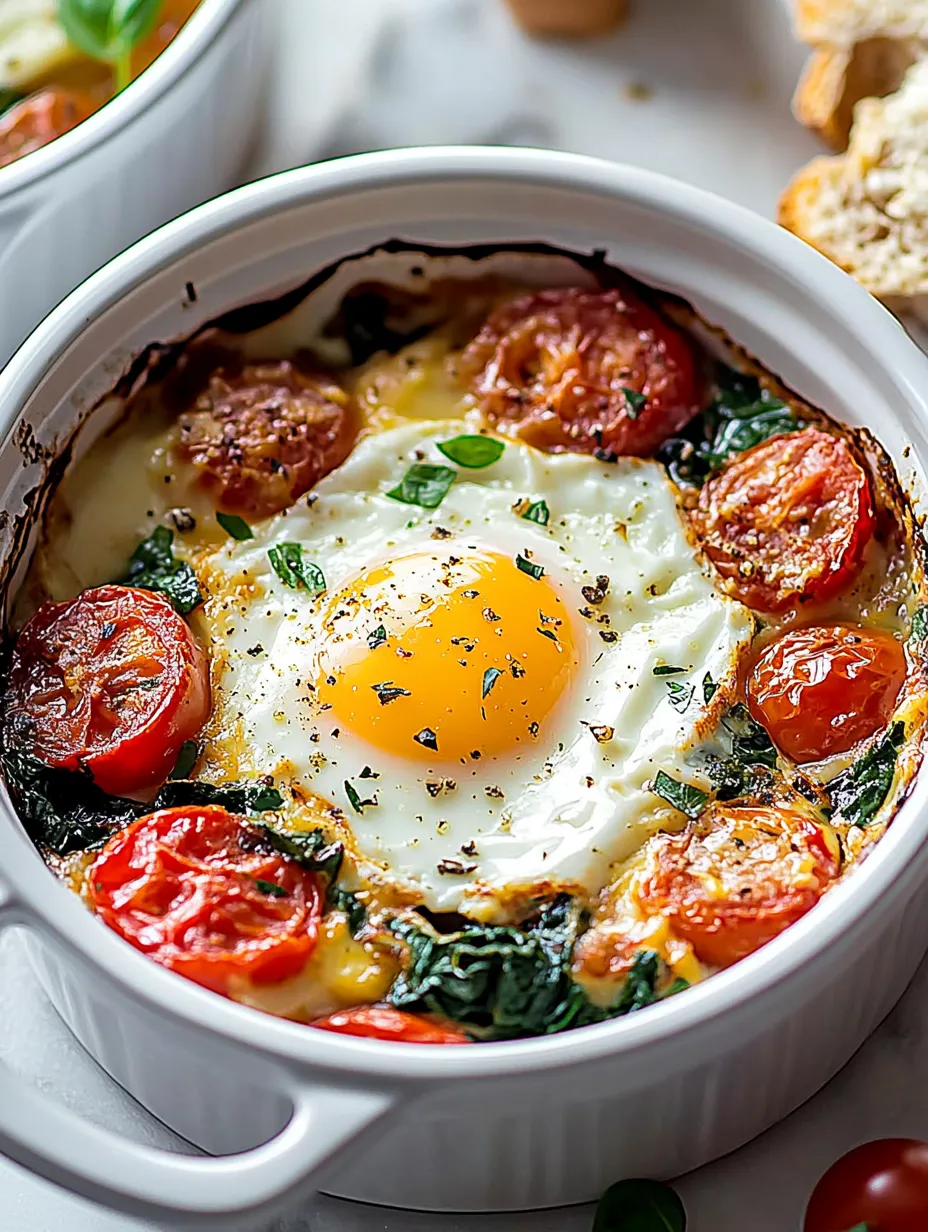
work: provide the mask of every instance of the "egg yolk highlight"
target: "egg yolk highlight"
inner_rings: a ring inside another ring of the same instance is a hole
[[[572,622],[558,587],[532,560],[523,559],[523,567],[498,553],[447,543],[430,551],[407,555],[367,570],[331,598],[323,618],[324,637],[314,695],[337,723],[379,749],[409,759],[431,763],[470,762],[503,754],[537,741],[580,662]]]

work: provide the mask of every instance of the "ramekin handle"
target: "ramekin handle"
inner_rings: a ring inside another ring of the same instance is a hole
[[[396,1096],[388,1092],[288,1080],[286,1086],[294,1107],[290,1120],[272,1140],[248,1152],[222,1157],[187,1156],[134,1143],[73,1114],[0,1062],[0,1152],[34,1173],[77,1194],[126,1215],[196,1232],[243,1232],[261,1227],[293,1206],[313,1188],[313,1179],[327,1162],[394,1106]],[[29,923],[29,909],[0,877],[0,927]]]

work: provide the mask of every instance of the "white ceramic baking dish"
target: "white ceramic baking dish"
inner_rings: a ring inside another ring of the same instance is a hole
[[[218,1159],[179,1157],[135,1145],[74,1118],[0,1064],[0,1149],[38,1173],[126,1212],[186,1227],[255,1228],[313,1187],[373,1202],[438,1210],[516,1209],[584,1202],[621,1175],[677,1175],[740,1145],[800,1104],[840,1067],[900,996],[928,943],[928,775],[922,773],[874,854],[787,933],[744,962],[666,1003],[617,1021],[549,1038],[455,1049],[396,1045],[326,1034],[247,1010],[159,969],[99,924],[48,872],[4,799],[0,808],[0,923],[28,928],[42,979],[64,1018],[103,1067],[155,1114]],[[685,296],[802,393],[847,421],[874,429],[921,505],[928,445],[928,364],[891,316],[837,269],[774,225],[717,198],[641,171],[550,152],[470,149],[398,151],[294,171],[213,201],[133,247],[71,295],[32,336],[0,377],[0,559],[16,572],[17,546],[35,521],[35,487],[78,420],[146,343],[180,336],[227,308],[275,295],[341,256],[393,237],[439,244],[542,240],[576,250],[602,249],[619,266]]]
[[[243,165],[261,113],[260,98],[266,44],[265,29],[272,0],[204,0],[165,51],[132,85],[74,130],[0,171],[0,367],[45,313],[106,260],[163,222],[230,187]]]

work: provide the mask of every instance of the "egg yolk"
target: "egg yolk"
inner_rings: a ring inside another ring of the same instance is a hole
[[[468,762],[503,754],[538,740],[580,660],[572,623],[559,589],[534,561],[522,557],[520,563],[496,553],[446,542],[432,551],[406,555],[364,572],[331,598],[324,616],[324,637],[314,695],[321,706],[331,709],[334,721],[378,748],[403,757],[428,762]]]

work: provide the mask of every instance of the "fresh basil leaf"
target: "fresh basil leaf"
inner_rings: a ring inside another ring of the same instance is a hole
[[[428,509],[433,509],[439,506],[456,478],[457,472],[448,467],[425,463],[415,463],[410,467],[397,487],[387,491],[387,496],[400,502]]]
[[[516,565],[518,569],[534,579],[537,580],[544,576],[544,568],[540,565],[534,563],[522,554],[517,554],[516,559]]]
[[[673,1189],[657,1181],[642,1179],[629,1179],[614,1184],[602,1195],[595,1214],[592,1232],[685,1232],[687,1220],[685,1210],[679,1197]]]
[[[616,1004],[607,1008],[592,1005],[570,974],[573,947],[581,925],[581,912],[570,898],[563,895],[541,908],[536,917],[521,927],[470,924],[455,934],[435,934],[423,920],[421,927],[408,920],[395,920],[390,928],[407,945],[409,961],[394,983],[387,1000],[395,1007],[440,1015],[463,1025],[474,1035],[483,1039],[508,1039],[553,1033],[627,1014],[653,1002],[661,964],[654,951],[644,951],[636,957]]]
[[[329,841],[321,830],[283,832],[263,824],[254,826],[261,838],[274,850],[293,859],[308,871],[321,875],[331,884],[337,880],[344,855],[344,848],[341,843]]]
[[[641,410],[645,405],[647,401],[646,395],[621,385],[621,388],[626,400],[626,414],[628,419],[636,420]]]
[[[303,558],[303,549],[300,543],[285,542],[268,549],[268,557],[275,572],[284,584],[292,589],[305,588],[313,597],[321,594],[326,588],[324,574],[319,566]]]
[[[719,686],[712,678],[708,671],[704,677],[702,682],[704,702],[707,706],[718,691]]]
[[[652,670],[653,676],[664,676],[682,674],[686,672],[686,668],[668,665],[657,665]]]
[[[462,467],[470,469],[482,469],[498,461],[505,449],[505,443],[489,436],[479,435],[461,435],[448,441],[436,443],[438,450],[451,461]]]
[[[657,774],[651,788],[651,792],[664,800],[679,811],[692,818],[698,817],[706,807],[709,797],[708,793],[692,785],[676,780],[661,770]]]
[[[905,727],[900,720],[891,724],[887,731],[845,770],[829,783],[826,788],[835,816],[851,824],[864,828],[872,821],[889,794],[895,775],[898,754],[905,742]]]
[[[191,772],[200,754],[200,746],[196,740],[187,740],[181,746],[174,767],[169,777],[173,779],[188,779]]]
[[[237,515],[217,512],[216,519],[220,526],[236,541],[246,541],[255,537],[251,527],[244,519]]]
[[[0,117],[2,115],[24,99],[25,95],[15,90],[8,88],[0,88]]]
[[[671,438],[660,447],[657,456],[678,486],[699,486],[729,459],[777,435],[798,430],[805,425],[790,406],[762,387],[756,378],[735,371],[721,364],[717,367],[715,397],[709,407],[692,421],[681,436]]]
[[[263,893],[272,897],[288,897],[289,893],[284,887],[272,882],[261,879],[255,879],[255,886]]]
[[[70,42],[92,58],[115,65],[117,70],[117,88],[122,89],[131,81],[131,51],[155,28],[162,6],[162,0],[58,0],[58,18]]]
[[[548,524],[550,516],[549,508],[544,500],[539,500],[531,503],[521,515],[522,518],[543,526]]]
[[[128,572],[123,580],[124,584],[164,594],[181,615],[186,615],[202,603],[203,599],[195,573],[190,565],[175,558],[173,551],[174,532],[164,526],[158,526],[149,537],[141,541],[130,558]]]
[[[928,640],[928,605],[922,605],[915,609],[911,617],[910,635],[913,641],[924,641]]]

